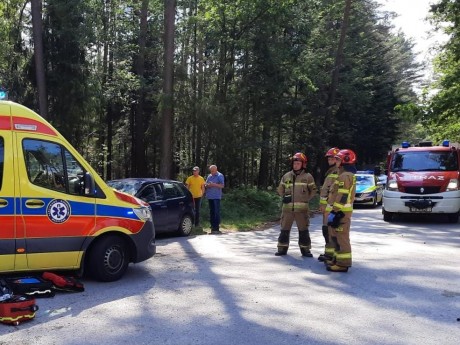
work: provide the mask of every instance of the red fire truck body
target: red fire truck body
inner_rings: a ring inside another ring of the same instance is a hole
[[[458,222],[460,211],[460,145],[445,141],[439,146],[434,146],[429,142],[420,143],[417,147],[411,146],[406,142],[389,152],[387,160],[388,180],[384,191],[382,212],[385,221],[392,221],[394,214],[408,214],[412,213],[423,214],[446,214],[450,222],[454,223]]]

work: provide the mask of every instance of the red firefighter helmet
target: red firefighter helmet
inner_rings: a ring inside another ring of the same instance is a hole
[[[340,150],[340,149],[336,147],[332,147],[334,148],[331,148],[326,152],[325,157],[334,157]]]
[[[340,150],[335,156],[335,157],[340,159],[342,165],[348,165],[355,164],[356,162],[356,155],[352,150],[348,149],[342,149],[344,150]]]
[[[300,152],[296,153],[291,157],[292,162],[297,161],[301,161],[302,163],[302,168],[305,169],[307,164],[307,159],[306,155]]]

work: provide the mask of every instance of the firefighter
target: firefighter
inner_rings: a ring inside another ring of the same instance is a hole
[[[316,185],[311,174],[306,172],[307,158],[305,154],[298,152],[292,158],[292,170],[286,173],[281,180],[277,190],[282,199],[281,229],[277,244],[278,250],[275,254],[277,256],[286,255],[289,247],[290,230],[294,221],[296,222],[299,233],[299,238],[298,242],[302,256],[309,257],[313,257],[310,251],[311,247],[311,241],[309,233],[309,201],[313,198],[317,191]]]
[[[322,186],[320,192],[320,210],[323,216],[322,231],[323,236],[325,240],[325,253],[320,255],[318,258],[319,261],[331,260],[333,252],[332,248],[328,248],[329,239],[328,230],[327,219],[329,214],[332,209],[332,202],[331,195],[332,187],[336,180],[338,176],[338,167],[336,166],[336,162],[335,155],[339,152],[339,148],[333,147],[326,152],[325,156],[327,160],[328,165],[328,169],[325,174],[325,178]]]
[[[326,245],[328,252],[332,253],[332,260],[325,260],[326,266],[328,271],[337,272],[347,272],[348,268],[352,266],[352,253],[350,241],[350,232],[351,218],[353,210],[353,203],[355,195],[356,183],[355,172],[356,154],[351,150],[345,149],[339,151],[335,156],[336,160],[336,164],[339,169],[338,176],[331,191],[332,209],[328,216],[329,243]]]

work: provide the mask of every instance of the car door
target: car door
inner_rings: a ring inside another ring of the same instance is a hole
[[[95,196],[84,196],[81,190],[83,176],[85,172],[83,167],[61,143],[42,139],[42,137],[27,133],[17,133],[17,138],[19,175],[20,183],[19,187],[21,213],[24,226],[23,238],[25,242],[24,252],[26,253],[28,269],[72,268],[79,266],[82,254],[82,245],[88,235],[94,232],[95,226]]]
[[[168,206],[166,200],[164,199],[163,192],[162,184],[158,182],[156,183],[152,183],[145,186],[137,193],[137,197],[149,203],[152,211],[152,216],[156,232],[159,233],[163,232],[168,231]]]
[[[167,205],[168,211],[168,226],[171,231],[176,231],[179,227],[180,222],[182,218],[186,208],[186,197],[182,190],[177,182],[172,181],[163,182],[164,197]]]

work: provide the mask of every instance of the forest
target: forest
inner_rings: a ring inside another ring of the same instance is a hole
[[[331,147],[349,148],[357,152],[359,168],[373,167],[384,162],[388,150],[402,138],[460,141],[459,100],[460,54],[459,28],[460,4],[452,0],[441,0],[431,7],[430,18],[450,39],[440,48],[435,61],[436,78],[418,94],[413,90],[422,78],[422,66],[416,62],[412,42],[393,28],[391,21],[393,14],[382,11],[375,0],[3,0],[0,4],[0,86],[8,92],[9,99],[35,110],[54,125],[84,156],[104,179],[152,176],[183,180],[197,164],[205,173],[209,164],[216,164],[225,177],[228,187],[250,186],[265,188],[276,185],[280,177],[289,167],[289,157],[299,151],[307,154],[309,171],[318,179],[324,167],[324,153]]]

